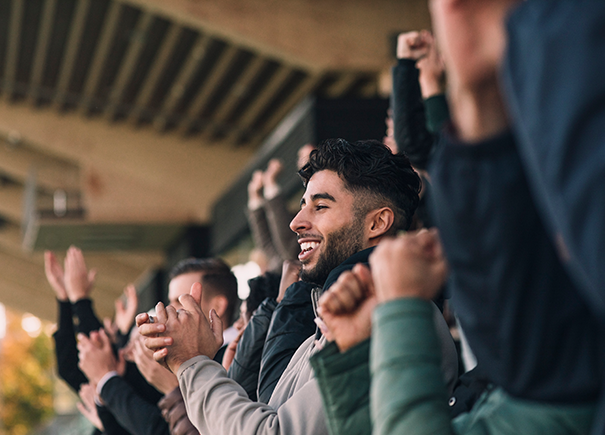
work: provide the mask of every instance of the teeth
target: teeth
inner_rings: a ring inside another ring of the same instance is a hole
[[[303,252],[305,252],[314,249],[320,243],[316,242],[305,242],[300,244],[301,250]]]

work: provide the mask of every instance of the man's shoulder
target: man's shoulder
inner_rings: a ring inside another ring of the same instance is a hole
[[[293,356],[290,362],[280,378],[270,399],[269,405],[275,408],[279,407],[306,384],[314,378],[314,374],[309,359],[312,354],[318,350],[314,334],[302,343]]]

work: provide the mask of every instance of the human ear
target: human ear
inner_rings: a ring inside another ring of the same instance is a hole
[[[211,309],[214,309],[221,319],[224,315],[227,309],[228,303],[228,301],[226,297],[222,295],[217,295],[212,298],[209,305]],[[204,314],[208,315],[208,313]]]
[[[368,230],[368,238],[371,240],[382,236],[389,232],[394,222],[394,213],[391,208],[387,207],[382,207],[371,212],[368,216],[369,221],[367,226]]]

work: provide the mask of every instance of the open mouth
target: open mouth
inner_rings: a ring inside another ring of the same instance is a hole
[[[319,246],[320,242],[316,241],[307,241],[303,242],[299,242],[300,244],[301,251],[298,256],[298,259],[303,263],[309,259],[317,248]]]

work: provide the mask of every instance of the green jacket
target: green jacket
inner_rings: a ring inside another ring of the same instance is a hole
[[[351,435],[366,435],[371,433],[370,406],[370,349],[372,340],[368,339],[344,353],[340,353],[335,343],[330,343],[323,349],[314,355],[310,361],[316,375],[326,413],[329,428],[332,435],[342,434]],[[434,331],[438,331],[436,338],[437,364],[440,370],[433,382],[443,386],[447,384],[450,394],[457,380],[458,366],[458,359],[456,350],[447,325],[441,313],[433,303],[428,304]],[[443,403],[448,403],[446,397]]]
[[[342,354],[333,345],[327,346],[310,360],[315,370],[331,435],[372,434],[376,435],[463,434],[484,435],[517,434],[589,434],[595,408],[595,404],[582,404],[575,406],[564,406],[538,403],[512,398],[498,387],[483,395],[470,413],[463,414],[452,421],[447,403],[448,395],[441,373],[440,342],[434,326],[433,309],[430,303],[419,299],[401,299],[378,306],[374,313],[371,346],[368,340]],[[368,345],[370,349],[370,366],[368,370]]]

